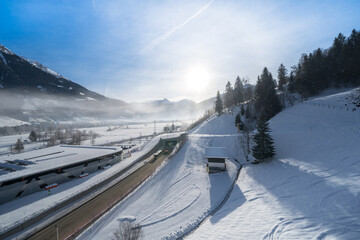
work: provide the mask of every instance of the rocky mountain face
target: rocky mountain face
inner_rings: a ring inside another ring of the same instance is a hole
[[[128,104],[120,100],[111,99],[97,93],[90,91],[84,87],[67,79],[39,63],[19,56],[15,54],[4,46],[0,45],[0,105],[1,115],[4,115],[27,122],[48,121],[53,121],[87,117],[92,117],[99,116],[99,113],[103,114],[105,118],[112,115],[110,110],[120,110],[112,112],[115,114]]]
[[[82,86],[67,79],[61,75],[37,62],[25,58],[17,55],[2,45],[0,45],[0,117],[5,116],[29,123],[44,122],[65,122],[78,121],[136,119],[152,118],[172,119],[187,118],[193,116],[195,112],[204,112],[209,104],[198,104],[189,100],[184,100],[177,102],[172,102],[167,99],[149,102],[139,103],[127,103],[121,100],[108,98],[100,94],[89,90]]]

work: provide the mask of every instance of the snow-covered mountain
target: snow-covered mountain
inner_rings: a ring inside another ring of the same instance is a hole
[[[8,118],[13,119],[13,122],[35,123],[38,122],[64,122],[83,121],[85,122],[99,120],[125,120],[138,119],[142,120],[153,119],[180,119],[193,118],[205,112],[205,110],[212,107],[211,101],[207,104],[198,104],[189,100],[184,100],[177,102],[172,102],[167,99],[140,103],[133,103],[129,104],[121,100],[109,98],[95,92],[91,91],[80,85],[67,79],[58,73],[37,62],[17,55],[2,45],[0,46],[0,122],[9,123]],[[1,121],[2,118],[6,118],[7,120]]]
[[[78,118],[95,117],[100,113],[107,117],[111,117],[110,110],[123,107],[127,104],[121,100],[111,99],[89,90],[84,87],[65,78],[59,74],[37,62],[19,56],[0,44],[0,103],[1,115],[27,122],[60,121],[70,120]]]

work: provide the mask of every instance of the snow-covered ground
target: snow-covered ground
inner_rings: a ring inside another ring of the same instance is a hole
[[[215,214],[211,216],[195,231],[186,238],[191,239],[353,239],[360,239],[360,149],[359,145],[360,131],[360,111],[347,110],[349,97],[354,90],[329,96],[318,97],[284,110],[270,121],[277,154],[272,161],[257,165],[245,164],[228,200]],[[191,230],[204,219],[221,203],[235,178],[239,165],[234,161],[235,157],[243,163],[239,135],[234,125],[235,115],[224,114],[220,117],[213,117],[199,126],[189,133],[189,138],[181,150],[159,169],[157,173],[147,180],[141,186],[81,235],[78,239],[111,239],[113,231],[122,219],[130,219],[141,225],[145,239],[176,239]],[[206,161],[204,155],[206,147],[226,147],[231,160],[227,161],[227,172],[210,175],[205,170]],[[0,219],[11,218],[12,210],[2,215]],[[21,208],[17,213],[30,210]]]
[[[129,139],[138,137],[142,136],[151,135],[155,132],[160,133],[164,131],[164,126],[171,126],[172,122],[157,122],[156,124],[152,123],[127,124],[126,125],[112,126],[99,127],[89,128],[84,128],[78,129],[81,131],[86,130],[87,132],[92,131],[101,135],[95,139],[95,145],[104,144],[114,142],[125,139]],[[174,125],[178,125],[180,126],[184,123],[178,122],[174,122]],[[87,140],[81,144],[90,144],[91,140]],[[108,131],[110,127],[111,131]]]
[[[169,126],[173,123],[177,126],[183,126],[184,122],[157,122],[155,128],[153,123],[136,123],[120,125],[116,125],[100,127],[84,128],[78,129],[81,131],[91,131],[100,135],[94,141],[94,145],[101,145],[128,139],[136,138],[141,136],[152,135],[155,130],[159,133],[163,132],[165,126]],[[0,136],[0,155],[11,154],[9,148],[9,147],[14,145],[18,139],[27,140],[29,143],[24,144],[24,148],[23,152],[27,152],[33,150],[46,147],[46,142],[32,142],[28,139],[29,135],[29,132],[25,133],[7,136]],[[91,145],[93,141],[89,140],[81,142],[81,145]],[[108,131],[110,127],[113,130]]]
[[[9,147],[14,145],[16,143],[17,139],[28,139],[29,134],[28,133],[26,134],[21,134],[6,136],[1,136],[0,139],[0,155],[10,154],[10,152]],[[24,144],[24,149],[23,151],[25,152],[33,150],[44,147],[44,143],[40,142],[31,143],[30,140],[28,144]]]
[[[360,108],[355,111],[347,111],[345,104],[354,90],[329,96],[315,98],[305,103],[286,109],[269,121],[275,143],[277,154],[272,161],[257,165],[247,165],[243,167],[236,185],[229,199],[223,207],[200,226],[188,239],[360,239]],[[326,104],[337,107],[328,107]]]
[[[28,124],[28,122],[22,121],[15,119],[5,116],[0,116],[0,127],[7,126],[15,126],[24,124]]]
[[[79,237],[79,239],[111,239],[113,231],[121,220],[131,218],[142,227],[145,239],[175,239],[193,228],[221,203],[231,186],[236,176],[239,164],[234,161],[240,154],[239,136],[234,125],[234,115],[224,115],[220,117],[214,117],[189,133],[189,138],[181,150],[151,178],[97,222]],[[210,175],[206,171],[206,160],[204,156],[206,147],[227,147],[230,160],[226,162],[228,171]]]

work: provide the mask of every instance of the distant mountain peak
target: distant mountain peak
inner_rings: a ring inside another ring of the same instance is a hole
[[[14,55],[14,53],[10,50],[1,44],[0,45],[0,51],[2,51],[2,52],[7,54],[10,55]]]
[[[62,78],[68,80],[68,79],[64,77],[60,74],[52,70],[47,67],[36,61],[32,60],[22,57],[22,58],[30,63],[34,66],[44,71],[45,72],[46,72],[53,75],[58,78]]]

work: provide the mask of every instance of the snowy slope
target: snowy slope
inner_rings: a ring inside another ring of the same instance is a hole
[[[25,124],[29,124],[28,122],[22,121],[12,118],[5,116],[0,116],[0,126],[15,126]]]
[[[345,102],[354,91],[317,98],[302,104],[286,109],[271,120],[270,125],[277,150],[277,154],[272,161],[264,164],[244,166],[233,192],[227,202],[219,211],[200,226],[188,239],[360,239],[360,111],[347,110]]]
[[[199,222],[207,217],[209,213],[221,203],[228,191],[235,178],[239,165],[234,163],[234,158],[240,155],[239,151],[237,130],[234,126],[234,115],[225,115],[210,119],[191,132],[187,141],[180,151],[162,167],[159,171],[132,194],[86,231],[79,239],[111,239],[113,230],[117,227],[119,221],[124,218],[129,218],[133,219],[142,226],[145,239],[176,239],[196,226]],[[227,161],[227,172],[209,175],[206,171],[206,162],[204,155],[206,147],[226,147],[231,160]],[[217,132],[218,127],[223,130]]]

